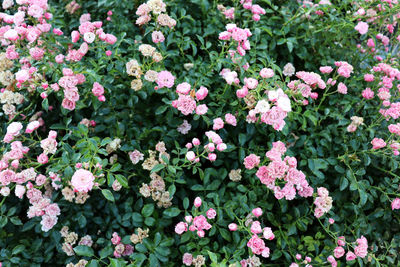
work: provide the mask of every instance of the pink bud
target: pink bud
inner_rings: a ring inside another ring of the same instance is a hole
[[[232,231],[236,231],[238,228],[237,224],[233,223],[232,223],[228,225],[229,230]]]
[[[16,169],[19,167],[19,161],[18,160],[14,160],[11,162],[11,166]]]
[[[220,151],[224,151],[227,147],[228,146],[224,143],[221,143],[217,145],[217,150]]]
[[[192,143],[188,143],[184,146],[188,149],[191,149],[193,147]]]
[[[185,216],[185,221],[188,223],[190,223],[192,220],[193,219],[192,216],[188,215],[190,216]]]
[[[98,97],[98,99],[100,102],[104,102],[106,99],[104,95],[102,95]]]
[[[252,212],[255,217],[260,217],[263,213],[261,208],[258,207],[254,209],[253,208]]]
[[[198,236],[202,238],[203,236],[204,238],[205,234],[204,230],[198,230],[197,233]]]
[[[218,156],[214,153],[209,153],[208,155],[208,159],[211,161],[215,161],[217,157]]]
[[[201,86],[199,90],[196,92],[196,96],[197,100],[203,100],[208,94],[208,89],[206,87],[202,86]]]
[[[193,138],[192,141],[193,145],[197,146],[200,145],[200,140],[197,138]]]
[[[111,56],[112,55],[112,51],[108,50],[104,53],[106,53],[106,56]]]
[[[215,146],[214,143],[209,143],[206,147],[207,150],[208,148],[208,151],[213,152],[215,150]]]
[[[197,208],[201,206],[202,202],[201,198],[200,197],[196,197],[194,201],[194,206]]]

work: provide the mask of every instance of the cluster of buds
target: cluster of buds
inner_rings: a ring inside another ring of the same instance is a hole
[[[211,208],[206,211],[206,214],[207,218],[203,215],[198,215],[193,218],[193,216],[189,215],[185,216],[184,221],[178,223],[175,227],[175,232],[180,235],[187,231],[188,230],[192,232],[196,231],[197,235],[201,238],[205,236],[205,230],[207,230],[211,229],[212,225],[208,223],[207,219],[215,219],[215,218],[217,214],[215,210]],[[196,209],[200,207],[202,205],[202,201],[200,197],[196,197],[194,201],[194,205]]]
[[[60,232],[64,240],[64,242],[62,246],[62,250],[69,256],[71,256],[75,255],[73,248],[74,244],[75,245],[81,246],[80,245],[91,247],[93,245],[93,241],[90,235],[83,236],[77,244],[77,242],[79,238],[78,234],[74,232],[70,232],[68,226],[63,226]]]
[[[137,230],[137,234],[133,233],[130,238],[131,242],[136,245],[136,244],[141,243],[142,243],[144,239],[148,237],[149,229],[143,230],[142,228],[138,228]]]
[[[147,198],[151,196],[153,200],[157,202],[157,206],[167,208],[171,206],[172,204],[172,197],[170,197],[170,193],[166,190],[165,183],[162,177],[156,173],[155,174],[154,172],[150,174],[151,182],[148,184],[142,183],[142,185],[139,191],[145,198]]]
[[[123,244],[121,241],[121,237],[117,234],[119,233],[114,232],[112,235],[111,241],[114,246],[115,244],[114,252],[114,254],[113,252],[114,257],[119,258],[123,256],[128,256],[132,254],[134,250],[134,248],[132,245],[128,244]]]

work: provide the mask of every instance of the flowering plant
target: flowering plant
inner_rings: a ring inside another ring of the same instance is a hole
[[[400,192],[399,156],[400,152],[400,65],[398,60],[400,4],[397,0],[339,1],[319,0],[311,1],[245,0],[225,1],[195,0],[100,1],[3,0],[0,20],[0,178],[0,266],[250,266],[335,266],[350,265],[393,266],[398,265]]]

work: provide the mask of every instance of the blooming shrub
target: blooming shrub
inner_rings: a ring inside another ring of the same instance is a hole
[[[0,150],[0,266],[383,266],[398,266],[400,191],[399,155],[400,151],[400,65],[398,61],[400,5],[397,0],[341,1],[326,0],[306,1],[257,0],[223,1],[197,0],[100,1],[3,0],[0,17]]]

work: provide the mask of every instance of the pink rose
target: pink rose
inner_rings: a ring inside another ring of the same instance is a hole
[[[180,235],[181,233],[182,235],[182,233],[187,231],[187,225],[188,227],[187,223],[181,222],[179,222],[175,227],[175,232]]]
[[[391,204],[392,210],[396,209],[400,209],[400,198],[397,198],[393,200]]]
[[[217,214],[215,210],[211,208],[206,212],[206,214],[208,219],[213,219],[215,218]]]
[[[343,247],[339,246],[334,249],[334,254],[335,258],[339,258],[343,256],[345,253],[345,251]]]
[[[79,192],[87,192],[91,190],[94,185],[95,176],[89,171],[82,169],[80,169],[75,172],[73,176],[72,175],[71,183],[74,189],[75,190]]]
[[[366,34],[368,31],[368,24],[364,22],[359,22],[355,27],[354,29],[356,30],[362,35]]]

